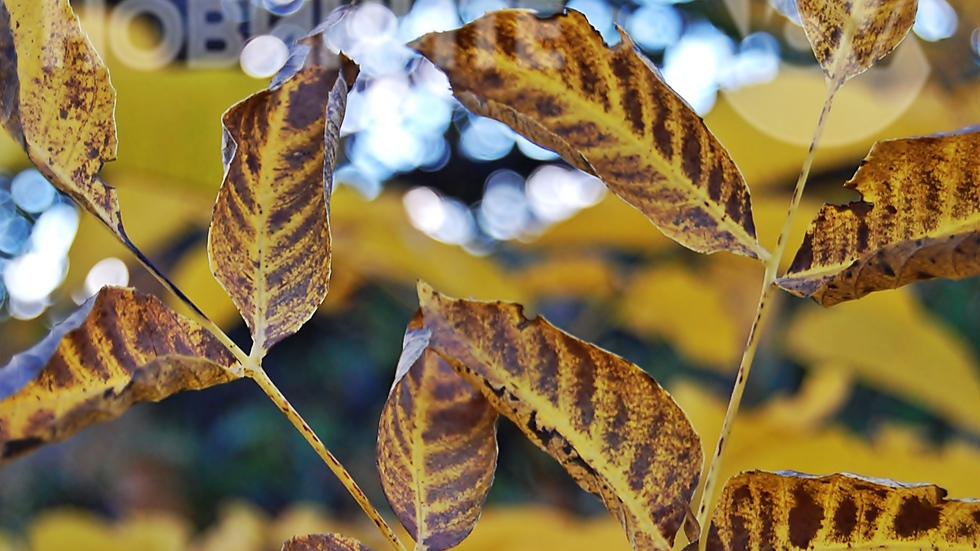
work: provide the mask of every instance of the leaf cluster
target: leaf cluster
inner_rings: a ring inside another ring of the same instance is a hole
[[[621,31],[622,43],[609,48],[578,11],[543,18],[524,10],[497,10],[457,30],[427,35],[409,45],[447,73],[455,95],[470,111],[500,120],[530,139],[557,152],[572,166],[597,177],[671,239],[698,253],[730,252],[759,261],[766,268],[760,297],[715,455],[705,470],[701,441],[686,413],[656,381],[636,365],[525,313],[519,304],[452,299],[419,282],[419,311],[406,330],[401,358],[379,425],[377,457],[383,491],[418,550],[451,549],[466,538],[478,520],[496,468],[496,419],[506,417],[609,509],[635,549],[879,548],[896,545],[967,548],[980,541],[980,503],[946,499],[944,490],[840,474],[818,477],[792,472],[745,472],[725,482],[715,511],[708,507],[720,481],[718,473],[772,295],[777,287],[828,306],[924,279],[980,275],[980,129],[877,143],[847,186],[862,194],[861,201],[824,207],[813,221],[787,273],[777,273],[823,126],[837,90],[898,46],[913,23],[916,0],[799,0],[804,29],[827,79],[827,100],[774,252],[759,245],[749,188],[726,148]],[[359,71],[355,63],[328,50],[322,34],[343,12],[296,44],[288,65],[266,89],[232,106],[223,116],[225,173],[207,235],[211,270],[249,327],[253,348],[244,353],[145,256],[126,235],[115,191],[98,177],[103,164],[115,158],[114,92],[100,59],[82,32],[67,0],[3,1],[0,6],[2,124],[46,176],[102,222],[168,288],[191,308],[192,317],[181,316],[155,298],[130,289],[105,288],[43,340],[0,370],[0,462],[13,459],[98,421],[118,415],[132,404],[247,377],[257,383],[333,471],[395,550],[405,547],[349,475],[269,378],[261,363],[272,346],[301,329],[322,303],[330,287],[332,253],[329,201],[347,95]],[[365,550],[365,544],[334,533],[293,537],[283,550]]]

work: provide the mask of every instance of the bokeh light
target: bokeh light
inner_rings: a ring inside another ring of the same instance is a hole
[[[683,20],[679,12],[673,6],[654,3],[650,5],[641,6],[630,14],[626,22],[626,29],[636,44],[648,51],[661,51],[678,40],[683,30]]]
[[[244,47],[240,55],[240,64],[243,71],[250,76],[257,78],[267,78],[276,74],[286,63],[289,57],[289,49],[283,40],[276,36],[270,35],[261,35],[250,40]]]
[[[300,9],[306,0],[261,0],[261,6],[273,14],[279,16],[285,16],[294,13]]]
[[[93,296],[104,286],[126,286],[129,281],[129,271],[124,261],[114,257],[109,257],[98,262],[90,269],[86,277],[84,285],[84,290],[85,298]]]
[[[912,31],[922,39],[929,41],[935,41],[949,38],[955,34],[958,24],[958,18],[954,9],[944,0],[919,0],[918,9]]]
[[[10,195],[16,205],[25,212],[33,214],[41,212],[48,208],[54,200],[56,195],[55,189],[40,172],[34,169],[28,169],[15,176],[10,184]]]

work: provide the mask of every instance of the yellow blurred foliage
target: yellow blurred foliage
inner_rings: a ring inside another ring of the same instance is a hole
[[[141,551],[183,551],[191,534],[191,526],[186,520],[164,513],[158,513],[136,516],[120,523],[113,524],[93,514],[79,510],[63,508],[42,513],[34,520],[27,533],[28,549],[32,551],[129,551],[137,549]]]
[[[610,263],[597,255],[579,254],[572,253],[568,254],[559,252],[548,256],[541,261],[527,266],[513,274],[514,283],[522,286],[526,295],[537,300],[550,297],[576,297],[609,298],[619,286],[617,276]]]
[[[700,274],[679,265],[668,265],[643,270],[634,274],[619,304],[618,313],[623,325],[640,335],[664,338],[681,354],[690,360],[726,371],[732,369],[740,353],[744,335],[738,334],[736,323],[731,314],[725,309],[724,299],[705,274]]]
[[[785,337],[788,353],[801,364],[814,366],[829,362],[843,367],[871,385],[912,402],[975,434],[980,433],[980,360],[971,346],[921,307],[908,288],[871,294],[859,300],[825,309],[811,303],[806,304],[789,324]]]
[[[758,409],[739,412],[720,474],[723,481],[739,472],[756,469],[769,471],[792,470],[816,475],[844,472],[911,483],[928,482],[947,489],[951,497],[972,497],[980,495],[980,445],[960,440],[954,440],[937,449],[926,443],[912,427],[898,424],[884,425],[870,441],[841,427],[826,423],[826,418],[835,412],[846,398],[850,388],[847,372],[829,363],[818,377],[809,376],[800,392],[795,396],[773,399]],[[725,414],[726,402],[689,382],[681,382],[672,386],[671,392],[701,435],[706,457],[710,457]]]

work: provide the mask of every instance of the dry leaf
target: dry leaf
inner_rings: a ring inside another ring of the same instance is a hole
[[[756,258],[768,256],[756,239],[748,188],[729,154],[692,109],[659,78],[653,65],[640,55],[625,32],[621,31],[622,43],[610,49],[581,13],[572,10],[546,19],[524,10],[499,10],[451,32],[428,34],[410,45],[447,73],[456,97],[471,111],[500,120],[530,139],[557,152],[575,167],[599,177],[613,192],[645,214],[666,235],[695,251],[709,253],[724,249]]]
[[[826,204],[812,222],[788,272],[777,281],[781,287],[800,296],[812,297],[824,307],[859,298],[874,291],[896,288],[915,281],[940,277],[953,279],[980,275],[980,126],[953,134],[891,140],[876,143],[856,174],[845,186],[862,194],[862,200],[843,206]]]
[[[842,305],[829,311],[815,307],[801,310],[790,322],[786,334],[786,344],[789,356],[803,365],[817,366],[831,362],[852,373],[874,387],[914,403],[954,425],[974,433],[980,433],[980,365],[975,338],[972,345],[933,317],[905,290],[867,297],[863,300]]]
[[[798,7],[804,30],[816,57],[828,78],[837,89],[847,80],[865,71],[895,48],[904,38],[914,23],[917,10],[917,0],[797,0]]]
[[[293,537],[284,543],[281,551],[372,551],[369,547],[352,538],[338,534],[332,533],[326,534],[315,534]]]
[[[182,390],[197,390],[233,380],[235,376],[226,368],[235,364],[234,358],[218,339],[192,321],[176,314],[157,299],[128,289],[105,287],[79,310],[54,329],[50,335],[31,349],[15,356],[0,372],[0,463],[20,456],[46,443],[61,440],[91,424],[118,416],[136,402],[157,401]]]
[[[67,0],[4,0],[0,7],[0,117],[6,130],[25,150],[31,160],[52,183],[101,220],[127,244],[115,190],[97,177],[104,163],[115,159],[117,142],[114,118],[115,96],[107,70],[83,31]]]
[[[356,76],[356,68],[345,59],[344,67],[337,71],[314,65],[303,68],[278,87],[256,93],[232,107],[224,114],[226,175],[216,203],[209,233],[209,254],[214,275],[229,294],[251,330],[255,348],[263,352],[282,339],[296,332],[314,313],[328,292],[331,250],[327,200],[331,191],[331,179],[348,88]]]
[[[793,472],[772,473],[753,471],[740,474],[728,481],[714,516],[707,543],[708,551],[742,551],[772,549],[892,549],[896,548],[975,549],[980,537],[980,500],[946,500],[946,490],[933,485],[906,485],[883,479],[871,479],[845,474],[816,477]]]
[[[421,327],[421,317],[418,313],[405,334],[405,342],[394,383],[381,415],[378,439],[377,459],[383,490],[396,515],[417,543],[416,551],[432,550],[439,551],[455,547],[468,536],[476,524],[494,476],[497,453],[495,424],[498,415],[481,393],[460,377],[446,361],[427,348],[429,332]]]
[[[698,480],[703,459],[700,440],[681,409],[649,375],[623,359],[562,332],[541,318],[527,319],[518,304],[447,299],[420,282],[419,293],[425,328],[431,331],[429,347],[448,359],[455,370],[482,392],[499,413],[509,418],[536,444],[558,460],[582,488],[599,496],[622,524],[636,549],[670,549]]]

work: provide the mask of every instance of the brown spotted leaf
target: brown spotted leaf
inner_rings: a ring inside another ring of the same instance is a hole
[[[139,294],[131,289],[105,287],[34,347],[14,357],[9,364],[0,369],[0,463],[22,455],[46,443],[62,440],[91,424],[118,416],[136,402],[160,400],[176,392],[201,389],[233,380],[235,376],[228,368],[235,364],[234,358],[218,339],[194,322],[177,314],[153,296]]]
[[[932,484],[908,485],[882,479],[871,479],[845,474],[817,477],[791,472],[774,473],[753,471],[740,474],[729,480],[716,508],[707,543],[708,551],[748,551],[778,549],[852,549],[857,550],[900,549],[975,549],[980,537],[980,500],[946,500],[946,491]]]
[[[899,287],[915,281],[939,277],[956,279],[980,274],[980,126],[954,134],[892,140],[877,143],[846,187],[859,191],[863,200],[844,205],[825,205],[812,222],[788,272],[776,282],[783,288],[799,296],[810,297],[825,306],[859,298],[871,292]]]
[[[407,330],[395,381],[381,415],[378,439],[377,459],[383,490],[396,515],[418,544],[416,551],[440,551],[454,547],[466,538],[475,526],[493,480],[497,453],[495,424],[498,414],[480,392],[459,376],[447,362],[435,352],[427,349],[429,331],[421,327],[421,319],[418,315]]]
[[[313,534],[293,537],[286,541],[282,546],[281,551],[373,551],[369,547],[361,543],[353,538],[334,533],[327,533],[325,534]]]
[[[768,256],[757,241],[748,188],[729,154],[694,111],[659,78],[653,65],[640,54],[623,30],[621,43],[610,49],[581,13],[572,10],[546,19],[524,10],[494,11],[455,31],[429,34],[410,44],[447,73],[456,97],[470,110],[503,122],[526,137],[561,154],[571,164],[600,178],[614,193],[639,210],[670,238],[696,251],[707,253],[726,250],[757,258]]]
[[[798,0],[797,4],[805,32],[816,58],[830,82],[837,88],[847,80],[865,71],[895,48],[904,38],[913,25],[917,10],[917,0]]]
[[[97,177],[104,163],[115,159],[117,142],[114,117],[115,95],[106,68],[84,33],[67,0],[3,0],[0,4],[0,118],[5,129],[25,150],[31,160],[52,183],[101,220],[128,245],[132,247],[123,229],[118,200],[114,189]]]
[[[527,320],[519,304],[455,300],[440,295],[421,282],[418,291],[425,326],[431,333],[429,347],[445,357],[460,375],[482,392],[499,413],[509,418],[536,444],[558,460],[581,487],[599,496],[624,527],[635,549],[654,550],[670,549],[698,480],[703,460],[700,440],[683,411],[646,372],[617,356],[566,334],[539,317]]]
[[[340,70],[310,63],[275,87],[257,93],[230,108],[224,115],[226,174],[214,209],[208,245],[212,271],[240,311],[253,335],[253,349],[263,353],[280,340],[296,332],[314,313],[327,294],[330,274],[331,244],[328,203],[333,168],[348,88],[357,74],[345,57]]]

